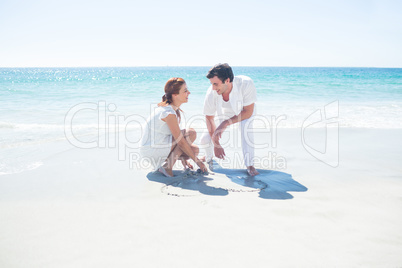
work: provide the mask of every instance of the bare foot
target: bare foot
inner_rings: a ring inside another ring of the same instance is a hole
[[[167,177],[173,177],[173,174],[172,169],[164,168],[165,167],[160,167],[158,170],[158,171]]]
[[[254,176],[259,175],[259,172],[253,167],[255,166],[249,166],[248,168],[247,166],[247,171],[250,176]]]
[[[214,170],[213,160],[211,158],[211,160],[207,162],[209,170],[211,171],[215,171]]]
[[[172,177],[174,176],[173,173],[172,169],[165,169],[168,174]]]

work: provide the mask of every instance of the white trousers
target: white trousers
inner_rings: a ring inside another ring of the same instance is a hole
[[[244,163],[246,167],[250,166],[254,166],[254,144],[253,121],[253,116],[240,122],[241,139],[242,149],[243,153]],[[208,131],[202,135],[201,140],[201,144],[205,147],[206,157],[206,161],[212,160],[214,153],[214,146],[210,135]]]

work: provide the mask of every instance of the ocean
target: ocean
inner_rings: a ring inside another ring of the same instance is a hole
[[[210,82],[205,76],[210,67],[170,67],[95,68],[0,68],[0,175],[17,173],[36,168],[41,165],[42,160],[67,149],[66,140],[69,140],[69,146],[106,147],[113,143],[120,132],[140,133],[142,124],[150,113],[152,109],[161,99],[165,82],[171,77],[180,77],[184,78],[191,93],[188,103],[182,106],[184,127],[205,128],[202,113],[203,99]],[[328,118],[342,128],[370,128],[389,129],[402,128],[402,68],[313,68],[279,67],[232,67],[235,75],[247,75],[253,79],[257,90],[257,114],[279,128],[303,128],[312,117],[318,115],[318,119],[308,124],[313,127],[322,127]],[[80,141],[78,145],[70,141]]]

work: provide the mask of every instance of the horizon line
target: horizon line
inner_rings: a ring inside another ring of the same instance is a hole
[[[138,68],[167,67],[205,67],[210,68],[215,65],[138,65],[136,66],[0,66],[0,68],[57,68]],[[229,65],[232,67],[257,67],[280,68],[387,68],[398,69],[402,68],[402,67],[376,66],[289,66],[280,66],[258,65]]]

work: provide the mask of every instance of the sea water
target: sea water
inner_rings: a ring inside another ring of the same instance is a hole
[[[134,67],[132,68],[0,68],[0,175],[16,173],[35,168],[41,165],[43,159],[66,149],[65,140],[72,146],[105,147],[122,132],[132,133],[138,137],[142,130],[141,126],[157,103],[161,100],[165,83],[171,77],[180,77],[184,78],[191,93],[187,104],[182,105],[184,127],[195,127],[199,129],[205,129],[202,113],[203,101],[206,91],[210,85],[206,75],[210,67]],[[325,111],[329,106],[332,110],[332,120],[337,122],[337,126],[355,128],[402,128],[402,68],[303,68],[281,67],[233,67],[234,75],[246,75],[252,78],[257,90],[256,112],[259,116],[279,128],[302,128],[307,120],[317,111]],[[104,137],[103,142],[99,142],[99,137]],[[81,143],[74,145],[74,139]],[[321,118],[325,120],[325,115],[321,114]]]

